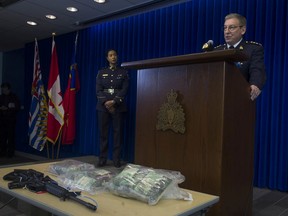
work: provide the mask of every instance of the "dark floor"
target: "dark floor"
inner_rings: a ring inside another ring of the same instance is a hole
[[[253,193],[253,216],[288,216],[288,193],[277,191],[273,191],[266,189],[254,188]],[[10,165],[27,163],[39,160],[39,158],[35,159],[23,156],[23,155],[16,154],[13,158],[0,158],[0,167]],[[2,205],[0,201],[0,216],[26,216],[24,214],[12,207],[6,206],[3,208],[1,208]],[[0,196],[1,199],[1,193]],[[91,161],[86,161],[89,162]]]
[[[253,216],[288,216],[288,193],[281,192],[277,191],[273,191],[266,189],[264,189],[254,188],[253,193]]]

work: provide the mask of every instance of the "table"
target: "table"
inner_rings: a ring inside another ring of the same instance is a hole
[[[14,197],[58,216],[93,216],[97,215],[106,216],[140,216],[155,215],[159,216],[176,215],[184,216],[196,214],[204,215],[207,209],[219,201],[219,197],[194,191],[183,189],[192,194],[193,201],[174,200],[160,200],[156,206],[149,206],[148,204],[135,200],[119,197],[109,193],[103,193],[92,195],[84,194],[98,202],[98,208],[96,212],[89,209],[71,200],[60,201],[59,198],[48,193],[37,194],[24,189],[16,189],[10,190],[7,185],[8,181],[3,181],[3,176],[10,172],[14,171],[14,169],[33,169],[42,172],[46,175],[48,175],[53,178],[47,171],[49,165],[57,162],[49,162],[47,163],[39,163],[20,166],[19,165],[2,168],[0,170],[0,191],[1,191]]]

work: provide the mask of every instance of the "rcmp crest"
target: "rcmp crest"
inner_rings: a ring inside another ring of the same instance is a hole
[[[185,130],[185,124],[184,126],[185,119],[185,115],[182,107],[179,102],[176,101],[176,100],[178,96],[176,92],[172,89],[171,89],[170,93],[167,94],[167,102],[163,104],[158,112],[158,121],[156,127],[157,130],[161,130],[165,131],[170,129],[177,133],[181,133],[184,134]]]

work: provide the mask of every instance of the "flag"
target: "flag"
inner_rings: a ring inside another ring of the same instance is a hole
[[[35,38],[34,59],[34,65],[33,78],[31,92],[32,96],[29,114],[29,132],[28,130],[29,138],[29,145],[38,150],[42,151],[46,143],[47,121],[47,111],[48,113],[47,99],[45,93],[40,66],[39,53],[37,40]]]
[[[57,54],[55,42],[53,36],[52,45],[52,53],[51,58],[50,71],[47,92],[48,90],[49,103],[47,123],[47,139],[54,144],[55,144],[58,139],[59,136],[64,122],[63,117],[64,119],[64,111],[62,102],[62,95],[60,83],[60,80],[58,64]]]
[[[76,134],[76,92],[79,90],[80,86],[78,76],[78,70],[76,60],[76,55],[77,43],[78,33],[77,33],[74,45],[74,51],[72,57],[72,63],[70,67],[70,72],[69,74],[67,87],[64,96],[63,105],[65,113],[64,120],[64,122],[62,134],[62,144],[73,144]]]

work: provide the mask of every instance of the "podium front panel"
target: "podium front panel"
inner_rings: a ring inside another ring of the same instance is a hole
[[[249,199],[253,196],[248,191],[252,184],[253,164],[253,156],[254,120],[253,112],[254,106],[249,99],[249,86],[233,63],[219,62],[203,63],[154,68],[140,69],[137,72],[136,139],[135,137],[135,163],[156,168],[180,171],[185,177],[185,182],[180,186],[191,189],[220,196],[220,201],[216,210],[212,210],[208,215],[229,215],[232,210],[226,214],[224,208],[232,205],[241,216],[244,200],[247,204],[247,194]],[[158,112],[163,104],[167,102],[167,95],[172,89],[177,92],[178,96],[177,100],[183,108],[185,115],[185,134],[177,133],[172,130],[161,131],[156,129]],[[244,185],[238,185],[241,189],[239,197],[232,199],[233,193],[237,191],[234,184],[238,184],[239,174],[248,173]],[[250,158],[243,164],[240,160],[244,157]],[[243,149],[236,146],[244,145]],[[234,205],[234,201],[241,203]],[[228,165],[233,163],[233,168]],[[248,127],[250,131],[246,132]]]

